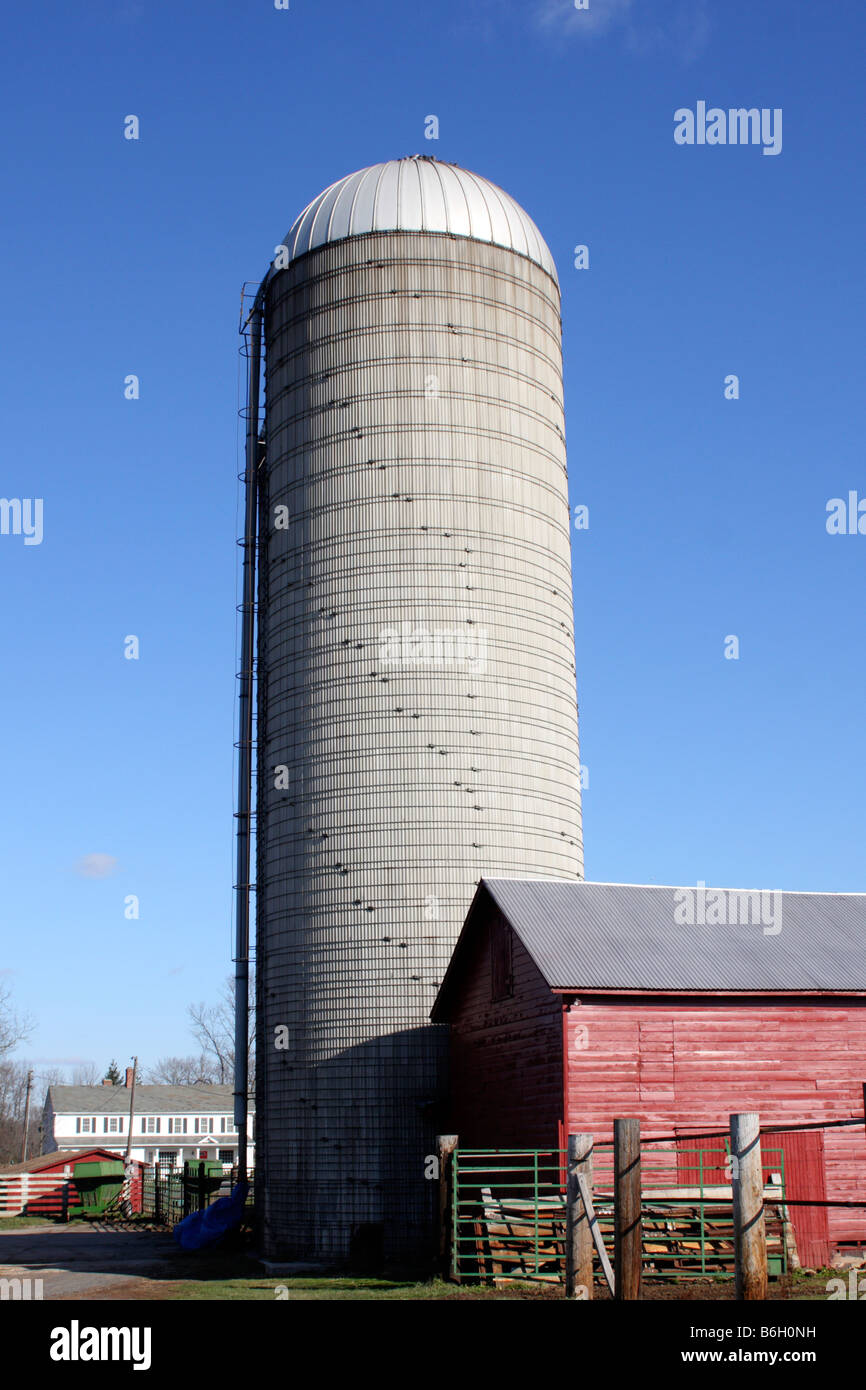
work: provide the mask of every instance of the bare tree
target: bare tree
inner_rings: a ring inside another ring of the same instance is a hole
[[[161,1058],[145,1073],[145,1084],[164,1084],[177,1086],[203,1084],[212,1084],[218,1079],[212,1063],[203,1053],[197,1057],[193,1056],[180,1057],[169,1056]]]
[[[17,1163],[21,1158],[23,1142],[24,1118],[28,1075],[31,1069],[27,1061],[0,1061],[0,1163]],[[32,1089],[27,1151],[31,1155],[39,1153],[41,1146],[42,1111],[44,1107],[44,1094],[41,1106],[38,1100],[45,1084],[60,1084],[61,1074],[56,1071],[34,1074],[34,1084]]]
[[[189,1006],[188,1011],[192,1031],[215,1077],[219,1084],[228,1084],[233,1080],[234,1060],[234,1008],[235,990],[233,977],[227,977],[220,998],[216,1004],[210,1005],[203,1003]],[[251,1003],[248,1033],[248,1054],[250,1086],[254,1085],[254,1053],[255,1025],[254,1010]],[[255,998],[255,989],[251,971],[250,1000]]]
[[[94,1086],[100,1084],[101,1079],[98,1067],[91,1061],[77,1065],[73,1070],[71,1084],[77,1086]]]
[[[17,1013],[13,1008],[11,1002],[11,988],[7,985],[0,985],[0,1060],[4,1057],[29,1035],[35,1025],[29,1016]]]
[[[0,1160],[5,1164],[18,1162],[21,1157],[23,1132],[23,1118],[28,1068],[23,1063],[3,1060],[0,1064]]]
[[[9,1055],[17,1045],[27,1037],[34,1025],[30,1018],[17,1012],[13,1007],[11,987],[3,983],[0,987],[0,1163],[17,1162],[21,1156],[26,1088],[29,1069],[25,1063],[13,1061]],[[37,1114],[31,1118],[31,1132],[38,1123]]]

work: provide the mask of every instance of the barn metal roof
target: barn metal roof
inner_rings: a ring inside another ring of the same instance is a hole
[[[554,258],[534,222],[509,194],[482,176],[431,157],[417,155],[376,164],[349,174],[322,191],[296,219],[284,242],[291,260],[329,242],[376,231],[409,230],[447,233],[506,247],[531,258],[557,280]]]
[[[483,879],[478,894],[487,889],[553,989],[802,992],[866,992],[866,894],[800,893],[706,888],[701,910],[701,888],[577,882],[559,880]]]

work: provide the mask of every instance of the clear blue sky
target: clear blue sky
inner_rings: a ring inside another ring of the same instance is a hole
[[[538,222],[559,264],[564,304],[566,403],[572,500],[590,505],[590,530],[574,535],[577,657],[585,795],[586,874],[590,879],[866,891],[866,636],[863,619],[866,536],[828,536],[826,501],[865,488],[863,66],[866,14],[860,0],[593,0],[583,15],[567,0],[442,0],[436,5],[296,1],[280,12],[268,0],[65,4],[50,0],[7,17],[2,54],[3,449],[0,496],[45,499],[43,544],[0,535],[3,736],[1,858],[4,980],[39,1025],[24,1053],[35,1059],[144,1060],[193,1050],[184,1015],[188,1001],[214,998],[230,968],[237,502],[238,310],[241,282],[259,279],[297,212],[326,184],[362,165],[418,151],[462,164],[505,186]],[[783,150],[675,145],[673,111],[696,104],[783,109]],[[140,661],[123,659],[125,635],[140,637]],[[590,269],[573,269],[575,244],[590,246]],[[122,138],[126,115],[140,117],[140,140]],[[424,141],[426,115],[439,115],[440,140]],[[140,377],[140,400],[124,400],[124,377]],[[140,920],[124,919],[124,897],[140,896]],[[740,376],[740,400],[723,398],[727,374]],[[739,636],[740,660],[724,659],[726,635]]]

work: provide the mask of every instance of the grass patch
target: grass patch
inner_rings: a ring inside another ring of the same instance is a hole
[[[423,1281],[347,1276],[316,1277],[306,1276],[266,1276],[258,1273],[239,1277],[215,1268],[203,1277],[135,1281],[135,1286],[116,1287],[111,1296],[128,1299],[194,1301],[564,1301],[561,1286],[529,1282],[518,1282],[497,1288],[487,1285],[455,1284],[437,1279]],[[645,1301],[727,1301],[733,1299],[733,1283],[705,1280],[677,1282],[648,1280],[643,1287]],[[773,1281],[770,1286],[770,1301],[827,1301],[826,1279],[821,1275],[812,1275],[793,1281]],[[597,1284],[594,1295],[599,1302],[609,1300],[608,1290]]]
[[[49,1215],[41,1216],[23,1216],[19,1215],[10,1217],[0,1217],[0,1232],[39,1227],[44,1228],[53,1228],[64,1223],[58,1221]]]
[[[460,1286],[438,1280],[416,1282],[359,1277],[287,1277],[260,1276],[256,1277],[200,1280],[154,1281],[146,1292],[131,1296],[178,1301],[413,1301],[484,1301],[494,1299],[528,1299],[550,1297],[549,1291],[534,1285],[515,1285],[505,1289]]]

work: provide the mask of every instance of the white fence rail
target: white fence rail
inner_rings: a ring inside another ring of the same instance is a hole
[[[0,1218],[24,1215],[66,1216],[71,1205],[78,1203],[78,1193],[71,1178],[56,1174],[45,1175],[41,1174],[22,1173],[9,1175],[0,1175]]]

